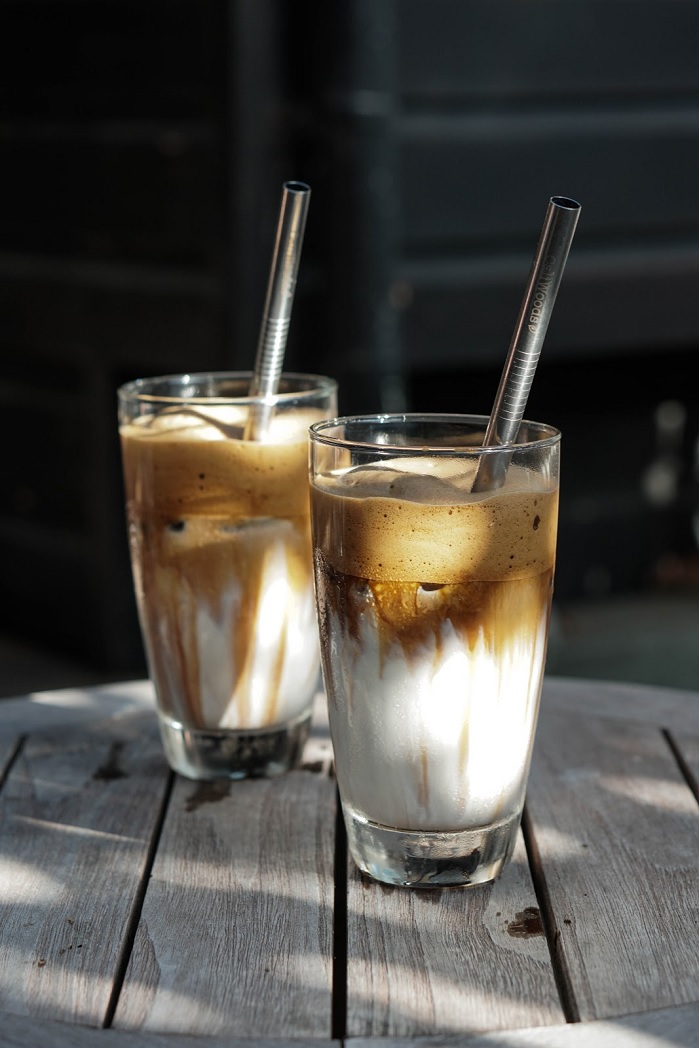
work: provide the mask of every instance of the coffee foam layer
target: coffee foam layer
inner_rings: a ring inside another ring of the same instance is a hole
[[[421,457],[413,459],[405,457],[382,465],[341,470],[315,479],[312,495],[315,539],[335,569],[351,575],[378,581],[452,583],[473,580],[491,581],[532,577],[552,568],[555,558],[558,498],[556,483],[511,464],[504,486],[493,493],[470,493],[475,466],[462,460]]]
[[[120,428],[127,497],[143,503],[145,511],[165,522],[173,522],[192,514],[235,519],[263,516],[292,518],[308,512],[307,447],[307,427],[322,416],[318,411],[299,411],[274,417],[265,442],[242,440],[246,416],[244,408],[214,406],[141,417]]]

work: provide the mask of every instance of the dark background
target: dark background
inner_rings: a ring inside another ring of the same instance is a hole
[[[307,179],[313,191],[287,360],[289,368],[338,376],[341,412],[405,409],[489,412],[549,197],[558,194],[578,198],[584,207],[526,414],[563,429],[563,483],[556,602],[563,615],[621,599],[678,595],[682,608],[696,608],[699,416],[695,380],[699,322],[699,4],[694,0],[217,0],[0,0],[0,437],[3,454],[0,475],[0,630],[68,655],[111,675],[139,673],[143,667],[127,555],[116,422],[116,387],[129,377],[187,370],[248,368],[252,365],[283,179]]]

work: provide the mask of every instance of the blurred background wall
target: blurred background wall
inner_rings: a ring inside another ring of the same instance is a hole
[[[635,631],[664,629],[695,660],[678,682],[697,687],[696,625],[699,408],[695,375],[699,327],[699,4],[693,0],[281,0],[0,0],[0,432],[2,436],[0,630],[72,656],[114,676],[143,670],[127,555],[116,422],[116,386],[139,375],[201,369],[252,366],[283,179],[306,179],[313,192],[288,354],[289,368],[332,373],[340,379],[340,411],[409,409],[489,412],[549,196],[561,193],[582,201],[583,211],[527,412],[564,431],[563,481],[553,669],[578,670],[564,655],[588,608],[612,646]],[[648,615],[639,617],[640,598],[653,598]],[[666,640],[666,665],[678,663]]]

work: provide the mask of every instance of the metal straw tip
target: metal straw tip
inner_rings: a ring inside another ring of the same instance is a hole
[[[310,192],[310,186],[306,183],[296,180],[288,181],[283,184],[283,188],[289,192],[301,194]]]
[[[561,196],[553,196],[551,201],[554,205],[571,210],[578,210],[581,208],[581,204],[572,198]]]
[[[310,199],[310,185],[298,180],[289,180],[284,183],[275,244],[258,342],[257,356],[249,390],[251,397],[271,398],[276,394],[282,370],[308,207]],[[262,440],[274,413],[272,403],[251,404],[245,436],[248,440]]]
[[[505,448],[515,444],[541,350],[581,208],[578,202],[568,197],[554,195],[549,201],[527,286],[484,439],[483,444]],[[494,490],[503,483],[512,451],[497,455],[481,457],[472,491]]]

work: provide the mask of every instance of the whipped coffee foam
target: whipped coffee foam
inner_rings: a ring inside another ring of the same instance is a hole
[[[355,817],[399,829],[454,831],[502,821],[521,811],[543,672],[555,553],[558,484],[511,465],[504,488],[492,493],[470,494],[474,473],[458,458],[405,457],[374,467],[353,468],[316,478],[312,494],[321,634],[337,773],[343,804]]]
[[[344,572],[377,580],[447,582],[525,578],[537,574],[554,564],[557,514],[557,488],[543,488],[541,478],[515,466],[508,469],[506,485],[495,495],[469,492],[476,472],[472,464],[448,459],[400,458],[379,467],[356,467],[317,479],[314,499],[316,523],[323,548],[325,533],[342,533],[341,545],[333,552],[333,564]]]
[[[287,723],[306,712],[316,684],[318,668],[317,632],[312,584],[307,467],[307,427],[320,416],[315,412],[276,414],[263,443],[242,440],[245,418],[243,409],[210,405],[140,417],[121,429],[128,516],[137,595],[149,662],[163,711],[177,721],[194,728],[259,728]]]

